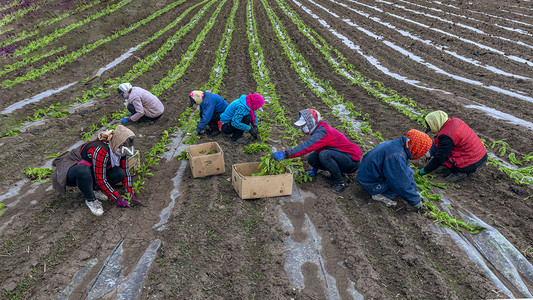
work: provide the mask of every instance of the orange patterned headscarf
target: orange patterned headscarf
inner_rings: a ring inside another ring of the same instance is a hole
[[[408,141],[408,146],[413,158],[411,159],[415,160],[420,158],[426,154],[430,149],[433,143],[432,139],[425,133],[414,129],[411,129],[406,136],[409,140]]]

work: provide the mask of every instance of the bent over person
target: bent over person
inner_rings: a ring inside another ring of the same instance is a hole
[[[132,131],[123,125],[118,125],[115,130],[105,131],[99,134],[97,139],[84,144],[56,158],[52,163],[56,168],[52,176],[53,188],[62,195],[66,195],[66,186],[77,186],[85,198],[85,203],[94,215],[99,216],[103,214],[103,209],[100,200],[113,199],[118,207],[129,207],[129,202],[114,189],[113,185],[122,182],[123,187],[132,200],[137,200],[133,194],[131,175],[129,169],[129,157],[135,153],[133,144],[135,135]]]
[[[409,164],[409,160],[415,160],[424,156],[429,150],[432,144],[431,138],[426,134],[417,130],[413,129],[408,132],[406,136],[401,138],[381,143],[365,154],[362,159],[357,174],[357,181],[365,192],[371,195],[373,200],[382,202],[389,206],[395,206],[398,204],[393,200],[397,195],[404,199],[417,209],[422,207],[423,197],[418,193],[418,189],[413,177],[413,172]]]
[[[200,116],[201,118],[197,125],[196,132],[199,135],[203,134],[204,128],[212,137],[218,135],[220,131],[218,123],[221,115],[229,105],[225,99],[218,95],[213,93],[208,92],[196,91],[192,91],[189,95],[190,104],[189,107],[191,107],[197,104],[200,108]],[[209,132],[205,128],[209,125]]]
[[[308,175],[312,177],[316,175],[319,170],[326,170],[330,172],[333,183],[331,189],[338,193],[343,191],[345,187],[345,181],[343,173],[347,174],[354,173],[357,171],[361,157],[361,150],[357,145],[351,142],[339,131],[330,126],[326,121],[321,119],[319,112],[313,109],[307,109],[299,112],[299,120],[294,125],[299,127],[304,134],[312,136],[302,144],[285,151],[273,152],[272,157],[278,161],[287,158],[293,158],[302,156],[310,153],[308,157],[308,163],[312,166],[312,170],[308,171]]]
[[[426,132],[431,131],[437,135],[434,138],[435,146],[431,148],[430,153],[432,157],[428,164],[419,171],[420,175],[424,175],[430,173],[442,165],[446,166],[452,173],[444,179],[451,182],[465,178],[469,174],[475,172],[486,163],[488,155],[485,147],[482,141],[470,127],[465,122],[458,118],[449,118],[445,112],[439,110],[429,113],[425,118],[428,128]]]
[[[221,131],[226,134],[232,134],[232,141],[240,144],[244,144],[248,143],[242,138],[244,131],[248,131],[254,139],[257,139],[259,133],[258,126],[258,119],[256,114],[256,110],[262,111],[262,107],[265,102],[263,98],[260,94],[254,93],[255,94],[242,95],[231,103],[227,107],[220,117],[221,127]]]
[[[164,107],[161,101],[154,95],[148,91],[139,87],[134,87],[129,83],[121,83],[117,89],[119,96],[125,99],[125,105],[130,113],[129,117],[126,117],[121,120],[123,124],[130,122],[156,121],[164,112]]]

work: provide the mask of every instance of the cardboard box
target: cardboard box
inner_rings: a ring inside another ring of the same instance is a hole
[[[223,152],[221,148],[217,142],[203,143],[205,144],[192,145],[188,147],[188,152],[190,165],[192,173],[194,178],[206,177],[207,176],[221,174],[225,172],[225,168]],[[214,150],[217,152],[213,154],[207,154],[213,151]]]
[[[259,166],[260,162],[253,162],[247,163],[236,164],[232,166],[232,185],[241,199],[250,199],[272,197],[291,195],[293,186],[293,174],[286,170],[288,173],[276,175],[256,176],[251,176],[251,175],[260,171]]]
[[[136,150],[135,154],[129,157],[129,169],[131,174],[134,175],[137,171],[139,168],[141,164],[140,159],[140,154],[139,150]]]

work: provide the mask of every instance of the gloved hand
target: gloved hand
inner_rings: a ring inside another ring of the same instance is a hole
[[[249,131],[253,138],[256,139],[257,139],[258,135],[258,129],[257,125],[253,125],[250,129]]]
[[[126,199],[125,199],[121,196],[120,196],[116,199],[116,203],[118,207],[122,207],[122,208],[126,207],[130,207],[130,205]]]
[[[318,171],[317,169],[313,168],[311,169],[313,170],[308,171],[307,174],[311,177],[313,177],[317,175]]]
[[[130,195],[131,202],[136,201],[138,202],[137,198],[133,195]]]
[[[281,151],[277,151],[279,152],[275,152],[270,156],[273,158],[278,161],[283,160],[281,159],[285,159],[285,152]]]
[[[131,121],[129,117],[126,117],[122,119],[122,123],[125,124]]]
[[[423,168],[419,170],[419,174],[422,176],[427,174],[424,169],[425,168]]]
[[[201,136],[205,134],[204,131],[201,131],[199,132],[195,130],[197,136]]]

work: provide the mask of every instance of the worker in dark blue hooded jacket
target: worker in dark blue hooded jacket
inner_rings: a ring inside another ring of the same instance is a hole
[[[424,156],[429,150],[433,143],[430,137],[424,133],[414,129],[409,131],[405,137],[381,143],[365,154],[362,159],[357,174],[357,181],[365,192],[371,195],[373,200],[385,203],[388,206],[395,206],[398,204],[393,200],[397,195],[404,199],[413,206],[418,209],[422,207],[423,198],[418,192],[417,186],[413,176],[413,172],[409,164],[409,160],[415,160]]]
[[[201,118],[197,125],[196,129],[196,133],[199,135],[203,134],[203,132],[208,125],[210,129],[205,131],[211,135],[211,136],[215,136],[220,133],[219,120],[220,122],[220,115],[224,112],[228,105],[229,105],[225,99],[218,95],[213,93],[208,92],[196,91],[192,91],[189,95],[190,104],[189,107],[196,105],[200,105],[200,116]]]

